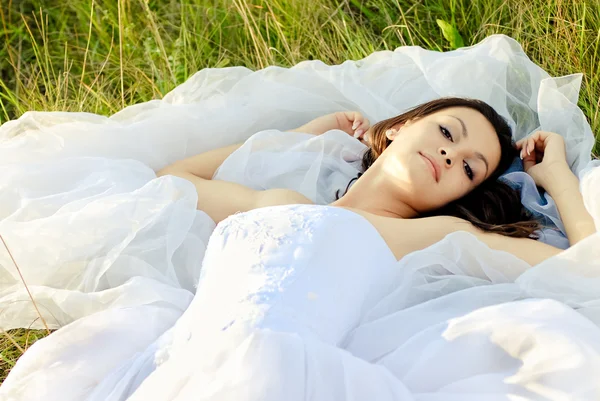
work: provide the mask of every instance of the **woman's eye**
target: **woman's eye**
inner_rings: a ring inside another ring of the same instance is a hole
[[[440,128],[442,135],[448,139],[453,142],[453,138],[450,132],[445,128],[441,126],[440,127]]]
[[[471,168],[467,162],[464,162],[464,169],[467,176],[470,180],[473,180],[474,176],[474,174]]]

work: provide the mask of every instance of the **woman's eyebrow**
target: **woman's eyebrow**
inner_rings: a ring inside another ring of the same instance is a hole
[[[468,133],[466,127],[466,126],[463,120],[458,117],[457,117],[453,115],[449,115],[449,116],[458,120],[462,127],[462,133],[463,137],[467,138],[468,137]]]
[[[486,177],[489,170],[489,165],[487,160],[483,154],[479,152],[475,152],[475,156],[479,159],[483,161],[486,167],[486,171],[485,175]]]

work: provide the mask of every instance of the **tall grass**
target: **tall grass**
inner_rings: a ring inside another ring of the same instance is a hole
[[[584,72],[584,84],[579,105],[585,112],[595,133],[599,131],[600,81],[596,73],[600,68],[600,0],[579,1],[555,0],[431,0],[427,1],[381,0],[116,0],[109,1],[75,0],[63,3],[38,0],[0,0],[0,34],[4,43],[0,49],[0,122],[17,117],[28,110],[69,110],[111,114],[128,105],[161,97],[201,68],[241,65],[256,69],[271,65],[290,66],[305,59],[320,59],[327,63],[339,63],[347,59],[361,58],[376,50],[391,49],[404,45],[417,45],[441,51],[451,47],[435,21],[441,19],[457,29],[466,45],[471,45],[494,33],[504,33],[518,40],[532,59],[553,75]]]
[[[159,98],[202,68],[242,65],[256,70],[271,65],[291,66],[302,60],[319,59],[331,64],[364,57],[374,51],[406,45],[417,45],[440,51],[449,50],[458,43],[445,38],[436,20],[443,20],[466,45],[471,45],[494,33],[507,34],[520,42],[529,56],[552,75],[562,75],[583,71],[584,79],[579,105],[585,113],[596,135],[600,139],[600,76],[600,0],[341,0],[73,0],[64,2],[36,0],[0,0],[0,123],[17,117],[29,110],[52,110],[85,111],[109,115],[128,105]],[[22,351],[5,335],[1,344],[0,378]],[[42,334],[36,333],[28,343],[29,332],[16,331],[11,337],[23,349]],[[600,152],[598,143],[594,152]]]

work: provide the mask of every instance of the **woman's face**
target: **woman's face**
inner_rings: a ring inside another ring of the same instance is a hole
[[[403,201],[418,212],[434,210],[462,197],[479,185],[493,173],[499,164],[501,153],[500,144],[496,133],[490,122],[476,110],[462,107],[452,107],[393,128],[385,134],[393,141],[379,158],[381,168],[394,185],[398,185],[401,190]]]

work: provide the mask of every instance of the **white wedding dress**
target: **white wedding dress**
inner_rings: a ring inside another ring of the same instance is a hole
[[[600,396],[600,330],[590,321],[567,306],[552,300],[535,299],[521,300],[527,295],[514,285],[484,286],[436,297],[380,318],[375,312],[406,283],[407,275],[377,231],[364,217],[343,208],[310,205],[289,205],[259,209],[231,216],[217,226],[207,247],[196,297],[176,324],[148,348],[137,353],[104,376],[85,399],[147,401],[195,400],[228,401],[433,400],[446,401],[483,400],[594,399]],[[58,393],[56,373],[64,370],[50,365],[44,381],[29,383]],[[91,369],[80,355],[72,362],[81,370]],[[98,349],[87,349],[83,353],[96,353]]]
[[[494,36],[473,47],[441,54],[409,46],[331,67],[314,60],[288,69],[274,67],[255,72],[240,68],[202,71],[161,100],[130,107],[109,118],[83,113],[29,113],[0,127],[0,232],[19,267],[18,271],[7,251],[0,252],[0,328],[44,327],[29,297],[30,291],[47,325],[58,330],[35,344],[22,356],[0,388],[1,401],[332,400],[512,401],[516,400],[600,400],[600,233],[534,267],[508,253],[492,250],[472,236],[460,231],[429,247],[396,261],[378,233],[364,218],[345,209],[325,206],[357,174],[364,145],[338,130],[317,137],[284,131],[330,111],[358,109],[375,122],[438,96],[467,96],[485,100],[509,120],[518,140],[536,129],[558,132],[566,138],[568,163],[579,176],[585,205],[600,228],[600,168],[588,157],[595,138],[577,103],[581,75],[552,78],[528,59],[515,41],[503,36]],[[266,208],[234,215],[217,225],[197,207],[197,195],[192,184],[176,177],[156,177],[153,171],[184,157],[245,140],[244,145],[224,162],[215,177],[259,189],[284,187],[297,190],[317,204]],[[562,227],[549,198],[535,210]],[[523,203],[529,206],[535,196],[524,194]]]

